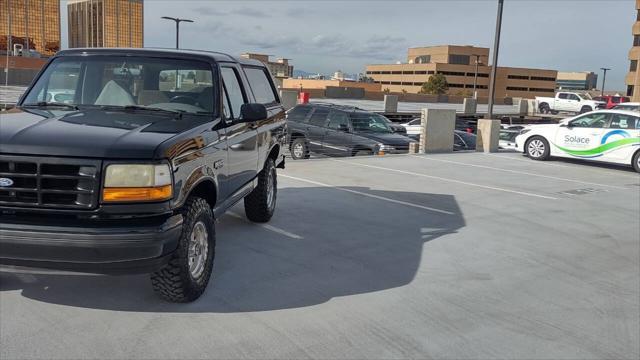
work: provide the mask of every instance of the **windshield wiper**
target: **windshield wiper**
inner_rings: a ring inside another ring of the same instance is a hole
[[[79,110],[78,106],[71,104],[61,103],[57,102],[53,102],[39,101],[41,102],[24,104],[21,106],[26,107],[63,107],[74,110]]]
[[[106,110],[114,110],[135,111],[139,110],[143,111],[158,112],[162,112],[177,115],[182,118],[182,114],[186,113],[186,111],[177,109],[163,109],[154,107],[150,107],[138,105],[127,105],[123,106],[111,105],[102,105],[98,107]]]

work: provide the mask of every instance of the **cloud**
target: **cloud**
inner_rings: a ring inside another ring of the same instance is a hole
[[[244,7],[228,10],[222,10],[210,7],[201,6],[193,9],[194,12],[200,15],[211,16],[225,16],[234,15],[250,17],[259,18],[264,18],[271,16],[267,13],[257,9]]]

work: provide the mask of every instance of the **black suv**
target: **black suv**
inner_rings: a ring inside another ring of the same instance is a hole
[[[290,153],[293,159],[304,159],[309,158],[311,152],[335,156],[352,156],[382,154],[407,153],[412,140],[405,136],[395,133],[389,125],[389,121],[381,115],[352,107],[327,104],[309,104],[296,106],[287,112]]]
[[[0,121],[0,264],[5,268],[27,267],[104,274],[151,273],[153,288],[166,299],[177,302],[191,302],[203,293],[211,275],[215,251],[215,219],[243,198],[247,218],[256,222],[268,222],[275,211],[277,190],[276,167],[285,167],[281,153],[286,140],[285,114],[269,72],[261,62],[211,52],[143,49],[75,49],[60,52],[48,62],[13,110],[2,114]]]

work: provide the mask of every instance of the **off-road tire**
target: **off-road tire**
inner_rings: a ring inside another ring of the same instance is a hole
[[[550,148],[549,143],[544,137],[538,136],[532,136],[525,144],[524,150],[526,155],[533,160],[537,160],[541,161],[549,159],[550,155]],[[535,144],[537,144],[536,149],[539,151],[535,151],[529,148]]]
[[[632,159],[632,165],[636,172],[640,173],[640,150],[637,150]]]
[[[212,211],[209,205],[204,199],[197,197],[191,197],[186,202],[181,212],[183,216],[183,227],[178,243],[178,247],[167,264],[157,271],[151,274],[151,281],[154,291],[161,297],[170,302],[182,303],[191,302],[199,298],[206,289],[211,276],[215,254],[215,225]],[[205,225],[208,237],[208,246],[204,269],[198,277],[194,278],[189,269],[189,245],[192,233],[199,222]]]
[[[258,185],[253,191],[244,198],[245,213],[248,219],[253,222],[262,223],[268,222],[274,214],[277,200],[277,175],[275,165],[273,159],[269,158],[265,163],[264,167],[258,176]],[[272,194],[272,198],[270,198],[269,187],[271,187]],[[272,180],[268,179],[271,175]]]
[[[298,137],[293,140],[291,144],[290,151],[292,159],[295,160],[308,159],[310,156],[310,154],[306,139],[302,137]],[[302,153],[300,154],[295,151],[296,147],[301,147],[302,149]]]

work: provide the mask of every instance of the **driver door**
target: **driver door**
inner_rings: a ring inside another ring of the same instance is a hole
[[[331,110],[329,114],[329,122],[325,131],[322,144],[322,152],[336,156],[350,156],[352,136],[349,124],[349,117],[345,112],[337,110]]]
[[[596,158],[602,155],[595,149],[601,145],[602,138],[610,120],[610,114],[599,112],[595,112],[580,116],[569,122],[566,126],[562,125],[557,130],[554,141],[555,146],[551,146],[551,154],[555,156],[575,158]]]

